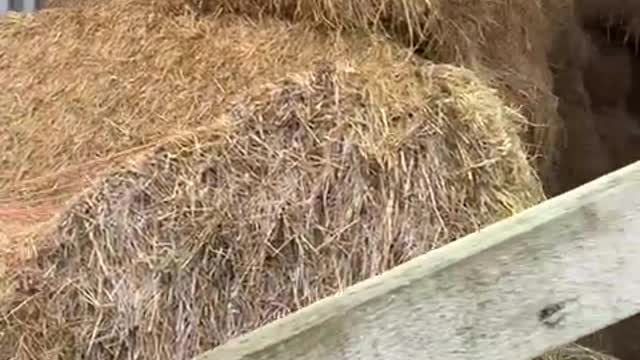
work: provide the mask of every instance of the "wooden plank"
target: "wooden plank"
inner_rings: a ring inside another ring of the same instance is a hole
[[[462,360],[528,360],[552,348],[575,340],[640,311],[640,166],[639,162],[537,206],[395,268],[381,275],[350,287],[341,294],[325,299],[199,356],[197,360],[287,360],[292,359],[327,360],[403,360],[426,359]]]

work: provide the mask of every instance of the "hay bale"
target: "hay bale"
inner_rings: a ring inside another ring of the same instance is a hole
[[[250,24],[238,21],[219,29],[217,38],[223,43],[244,29],[251,44],[261,44],[264,35],[278,33],[268,44],[288,44],[271,53],[281,60],[290,48],[307,61],[307,70],[292,72],[273,82],[251,84],[201,130],[166,141],[131,165],[114,171],[65,211],[35,260],[12,273],[13,293],[0,300],[2,358],[97,358],[184,359],[335,292],[540,201],[543,193],[518,136],[526,121],[470,71],[447,65],[435,65],[411,56],[401,47],[371,38],[326,38],[282,24]],[[237,40],[237,50],[254,49],[255,64],[277,61]],[[230,68],[251,69],[248,64],[230,64]]]
[[[46,10],[35,16],[13,16],[0,19],[0,106],[0,161],[3,167],[0,177],[0,204],[10,204],[18,195],[22,203],[45,202],[63,203],[104,170],[148,149],[168,136],[200,126],[208,126],[219,114],[223,104],[250,85],[271,82],[289,73],[308,70],[310,61],[351,57],[359,49],[347,47],[344,42],[335,42],[333,35],[314,32],[304,26],[239,24],[227,19],[201,21],[188,16],[176,16],[163,6],[151,6],[144,2],[122,2],[117,4],[101,4],[88,8],[78,7]],[[360,52],[360,57],[377,55]]]
[[[321,27],[340,30],[351,29],[370,31],[380,31],[404,45],[414,48],[422,56],[433,61],[454,64],[472,69],[492,86],[497,88],[508,105],[519,108],[532,125],[524,138],[529,156],[534,160],[534,164],[543,177],[549,176],[552,147],[556,144],[559,128],[555,97],[552,92],[552,76],[548,68],[547,54],[551,48],[551,41],[555,20],[570,17],[572,0],[553,1],[507,0],[496,1],[406,0],[237,0],[176,0],[175,3],[187,3],[201,12],[229,12],[257,17],[272,16],[296,22],[309,22]]]
[[[226,31],[225,21],[179,15],[186,1],[117,0],[88,3],[75,0],[50,4],[68,7],[45,10],[35,16],[13,16],[0,19],[0,88],[6,89],[0,95],[0,123],[0,154],[4,170],[0,174],[0,208],[22,213],[38,209],[50,209],[53,214],[72,196],[111,166],[126,162],[129,157],[147,150],[171,134],[207,124],[218,115],[218,109],[248,84],[272,82],[288,73],[307,70],[310,59],[330,59],[336,56],[348,58],[352,50],[335,43],[331,32],[311,31],[323,24],[348,24],[352,28],[386,30],[372,25],[394,23],[388,30],[400,35],[414,28],[420,39],[439,39],[429,50],[435,58],[469,65],[484,64],[495,77],[509,78],[509,90],[501,89],[509,104],[520,106],[531,100],[542,115],[550,103],[530,96],[528,79],[539,79],[526,69],[542,74],[544,70],[519,62],[517,72],[509,61],[530,61],[527,54],[539,54],[544,46],[536,41],[529,50],[520,47],[532,41],[523,38],[519,27],[531,20],[534,26],[544,26],[543,14],[537,4],[528,1],[511,5],[493,2],[466,8],[461,4],[434,2],[427,10],[426,3],[406,2],[407,8],[401,12],[400,2],[389,2],[380,20],[372,23],[373,10],[380,10],[380,2],[300,2],[299,12],[291,12],[294,2],[271,3],[273,14],[300,24],[289,26],[308,33],[293,43],[285,34],[291,30],[286,26],[258,28],[233,26]],[[257,1],[223,2],[213,10],[251,15],[270,3]],[[527,144],[532,142],[529,133],[538,127],[530,126],[521,134]],[[526,34],[543,37],[544,32],[540,29]],[[529,99],[508,101],[516,95]],[[483,21],[501,15],[500,21]],[[488,47],[503,45],[501,52]],[[519,72],[524,78],[508,77]],[[399,28],[403,21],[412,27]],[[512,42],[514,50],[502,41]],[[508,30],[517,24],[519,31]],[[542,116],[545,122],[554,116]],[[469,39],[488,39],[475,42]]]
[[[421,55],[433,61],[455,64],[473,69],[491,85],[499,89],[501,95],[509,105],[519,108],[532,125],[529,132],[524,139],[530,156],[535,158],[535,165],[544,172],[549,149],[555,140],[557,129],[556,99],[552,94],[552,77],[548,69],[547,54],[550,48],[553,27],[550,18],[569,15],[564,8],[573,0],[551,1],[536,1],[520,0],[512,1],[390,0],[345,1],[327,0],[320,1],[310,0],[192,0],[202,11],[229,11],[261,17],[267,14],[294,21],[307,21],[334,29],[351,28],[373,30],[381,30],[404,45],[415,47]]]
[[[546,54],[549,49],[552,29],[550,18],[559,16],[566,19],[564,8],[574,0],[553,1],[507,0],[495,1],[401,0],[172,0],[157,4],[178,13],[184,7],[201,14],[220,13],[232,13],[259,19],[270,16],[294,22],[305,22],[324,29],[382,32],[404,45],[413,48],[423,56],[433,61],[456,64],[471,68],[500,90],[509,105],[519,107],[533,126],[525,141],[529,145],[528,152],[537,159],[536,165],[543,169],[550,145],[555,141],[556,124],[555,99],[551,91],[551,76],[548,70]],[[93,2],[74,0],[74,6],[95,6]],[[114,3],[131,2],[153,2],[153,0],[110,0]]]
[[[309,31],[309,43],[325,42],[314,49],[302,41],[294,47],[287,43],[284,28],[277,30],[236,28],[230,39],[220,40],[221,25],[208,18],[194,18],[181,11],[190,1],[117,0],[90,2],[79,0],[58,1],[34,17],[14,16],[0,20],[0,87],[1,122],[8,125],[0,129],[0,159],[4,165],[0,178],[0,208],[21,208],[23,213],[34,207],[57,209],[105,169],[149,148],[171,134],[208,123],[219,107],[248,83],[273,81],[288,72],[305,71],[308,60],[348,53],[345,49],[334,49],[331,32]],[[463,65],[476,71],[489,85],[497,87],[508,105],[519,108],[529,122],[527,130],[521,134],[532,158],[554,143],[555,102],[551,94],[545,55],[549,32],[547,16],[563,2],[553,2],[553,6],[533,1],[452,2],[448,1],[315,1],[301,0],[243,1],[203,1],[191,6],[202,13],[233,13],[256,18],[268,15],[316,29],[357,29],[358,36],[365,32],[386,33],[404,46],[420,46],[424,56],[433,60]],[[546,169],[537,156],[535,164],[546,180]]]

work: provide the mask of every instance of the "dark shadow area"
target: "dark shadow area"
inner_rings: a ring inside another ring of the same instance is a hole
[[[563,193],[634,162],[640,160],[640,40],[638,35],[640,27],[640,0],[576,0],[575,22],[564,24],[554,40],[554,45],[550,55],[551,70],[554,76],[554,92],[559,101],[558,108],[563,128],[553,163],[552,175],[545,185],[549,197]],[[580,340],[580,344],[614,356],[622,360],[640,360],[640,315],[636,315]]]
[[[637,36],[629,31],[632,20],[625,20],[612,15],[594,15],[592,11],[581,11],[578,7],[575,23],[567,24],[557,35],[550,58],[554,77],[554,92],[559,98],[558,110],[562,119],[563,130],[553,167],[554,178],[546,186],[548,195],[554,196],[572,189],[640,159],[640,57],[636,49],[638,45]],[[585,0],[576,4],[593,4],[594,0]]]
[[[583,338],[578,341],[581,345],[611,355],[621,360],[635,360],[640,359],[640,315],[636,315],[612,325],[605,329]]]

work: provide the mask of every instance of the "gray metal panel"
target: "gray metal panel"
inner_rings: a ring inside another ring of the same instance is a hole
[[[10,10],[10,0],[0,0],[0,15],[5,14]]]
[[[37,0],[22,0],[23,4],[23,11],[28,12],[34,12],[41,8],[41,1]]]
[[[19,12],[23,11],[23,5],[24,7],[23,0],[10,0],[11,2],[11,10],[14,11]]]
[[[20,12],[32,13],[38,10],[43,8],[44,0],[0,0],[0,15],[8,13],[9,11]]]

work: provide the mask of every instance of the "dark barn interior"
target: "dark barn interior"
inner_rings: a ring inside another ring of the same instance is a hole
[[[563,24],[555,39],[550,58],[554,80],[554,91],[559,100],[558,107],[563,129],[554,163],[552,180],[546,183],[548,196],[554,196],[572,189],[605,174],[630,164],[640,159],[640,0],[575,0],[575,23]],[[640,314],[580,340],[581,344],[612,355],[622,360],[640,359]]]
[[[559,99],[559,110],[564,129],[554,167],[554,180],[546,184],[550,197],[562,193],[631,163],[640,158],[640,69],[640,43],[638,27],[640,16],[636,20],[632,14],[640,12],[640,1],[614,1],[576,0],[576,23],[564,25],[558,34],[550,57],[554,81],[554,91]]]

